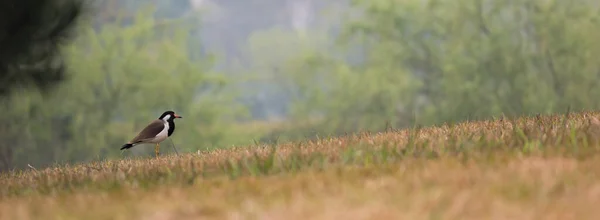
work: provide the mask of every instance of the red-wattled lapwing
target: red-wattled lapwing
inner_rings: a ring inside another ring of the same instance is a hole
[[[174,118],[183,118],[172,111],[165,111],[159,118],[154,120],[149,124],[136,136],[132,140],[125,144],[120,148],[121,150],[128,149],[139,144],[152,143],[156,143],[155,150],[155,154],[157,158],[159,155],[159,144],[167,138],[171,136],[175,129]]]

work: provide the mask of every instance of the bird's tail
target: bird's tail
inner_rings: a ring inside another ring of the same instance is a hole
[[[132,147],[133,147],[133,145],[129,143],[125,144],[119,149],[121,150],[128,149]]]

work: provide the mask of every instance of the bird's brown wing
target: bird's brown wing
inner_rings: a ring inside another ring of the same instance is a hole
[[[149,124],[135,137],[129,142],[133,144],[134,144],[145,140],[154,138],[154,137],[164,129],[164,123],[162,120],[156,119]]]

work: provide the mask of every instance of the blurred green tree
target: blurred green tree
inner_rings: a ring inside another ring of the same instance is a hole
[[[570,106],[572,110],[595,109],[600,108],[600,88],[596,85],[600,80],[600,66],[595,60],[600,54],[600,44],[597,40],[600,35],[600,8],[592,1],[529,0],[507,1],[472,0],[468,1],[432,0],[418,2],[387,0],[357,0],[338,39],[339,50],[311,52],[300,57],[288,73],[300,95],[296,103],[296,121],[303,122],[308,118],[316,118],[320,121],[311,128],[320,133],[340,133],[363,130],[382,130],[389,126],[399,128],[417,124],[428,125],[505,115],[510,116],[538,113],[553,113],[565,111]]]
[[[72,38],[74,32],[86,9],[84,1],[78,0],[24,0],[20,1],[6,1],[0,2],[0,49],[0,100],[3,110],[2,124],[0,130],[3,141],[0,145],[0,171],[8,169],[14,162],[14,151],[13,146],[19,142],[26,134],[22,134],[23,127],[27,122],[21,117],[11,114],[14,110],[23,111],[20,115],[28,115],[27,109],[23,109],[24,105],[15,106],[14,96],[24,94],[25,90],[39,90],[46,93],[55,85],[65,80],[65,65],[60,48]],[[22,96],[22,103],[26,103],[30,99],[38,99],[34,97]],[[27,94],[34,96],[40,94]]]
[[[64,64],[59,47],[72,38],[73,30],[80,19],[85,8],[84,2],[80,0],[24,0],[22,1],[3,1],[0,5],[0,49],[0,96],[7,96],[13,88],[24,87],[33,87],[45,90],[64,79]]]

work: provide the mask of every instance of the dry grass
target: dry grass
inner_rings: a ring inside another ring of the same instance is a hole
[[[543,116],[510,120],[484,121],[372,134],[365,133],[344,137],[283,144],[275,146],[253,146],[154,159],[135,159],[56,167],[37,171],[33,170],[3,174],[0,178],[0,219],[190,219],[198,217],[220,219],[333,219],[339,217],[356,219],[597,219],[600,213],[594,206],[600,202],[600,122],[594,118],[598,113],[585,112],[571,115]]]

